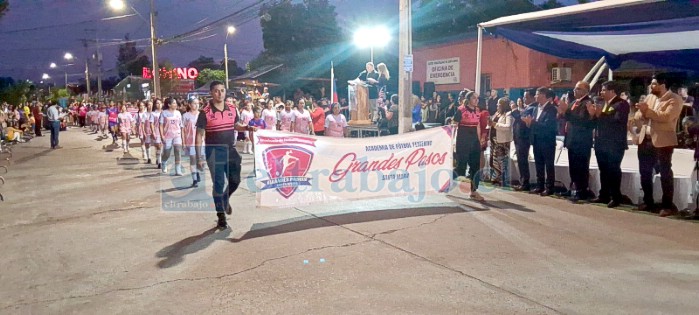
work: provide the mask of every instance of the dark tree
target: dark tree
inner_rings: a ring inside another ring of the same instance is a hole
[[[219,70],[223,69],[219,63],[216,63],[213,57],[207,57],[202,55],[195,60],[191,61],[188,65],[188,67],[192,68],[196,68],[197,70],[201,71],[208,68],[208,69]]]
[[[117,66],[119,77],[123,79],[129,75],[141,75],[143,67],[149,67],[150,63],[149,58],[145,55],[143,50],[137,50],[135,41],[129,41],[128,33],[125,37],[126,41],[124,44],[119,45],[119,52],[117,62]]]
[[[237,63],[237,61],[233,59],[229,59],[228,62],[229,71],[229,75],[231,78],[242,74],[245,73],[245,69],[241,68]],[[220,65],[218,69],[225,70],[224,60],[222,60]]]
[[[0,0],[0,18],[8,11],[9,7],[9,0]]]
[[[260,20],[263,32],[263,39],[265,51],[261,57],[272,60],[278,59],[287,65],[300,64],[313,60],[316,56],[304,54],[302,52],[331,45],[341,41],[341,33],[336,20],[335,7],[329,4],[328,0],[305,0],[301,3],[295,3],[289,0],[277,0],[268,5],[264,5],[261,9],[261,15],[269,18]]]
[[[476,30],[477,24],[491,20],[499,17],[535,11],[542,9],[527,0],[421,0],[419,4],[413,7],[413,25],[414,39],[417,43],[461,34]],[[557,2],[553,0],[548,2]]]

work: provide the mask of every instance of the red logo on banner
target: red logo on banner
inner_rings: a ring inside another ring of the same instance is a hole
[[[295,146],[279,146],[277,147],[269,148],[262,153],[264,161],[269,176],[269,180],[261,180],[265,186],[260,190],[275,189],[286,199],[291,197],[299,186],[310,186],[310,178],[305,177],[311,165],[313,157],[313,153],[306,149]]]

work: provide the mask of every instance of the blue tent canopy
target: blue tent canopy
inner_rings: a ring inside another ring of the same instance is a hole
[[[657,65],[699,71],[699,1],[695,0],[664,1],[652,0],[609,0],[589,3],[542,11],[504,17],[480,24],[480,28],[532,49],[563,58],[578,59],[598,59],[604,56],[608,65],[615,70],[623,61],[632,60]]]

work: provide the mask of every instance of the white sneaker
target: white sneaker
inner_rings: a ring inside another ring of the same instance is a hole
[[[181,165],[176,165],[175,172],[175,176],[181,176],[183,175],[181,167]]]
[[[162,173],[165,174],[169,173],[168,172],[168,169],[166,165],[163,165],[162,169]]]

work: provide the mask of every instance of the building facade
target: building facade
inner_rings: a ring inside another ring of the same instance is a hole
[[[569,90],[588,73],[597,60],[578,60],[564,59],[538,52],[505,39],[484,35],[483,42],[481,72],[481,95],[485,90],[497,89],[502,96],[504,91],[513,98],[520,97],[524,88],[532,88],[544,86],[560,90]],[[443,43],[427,45],[413,49],[414,61],[413,83],[414,92],[418,81],[422,94],[429,98],[433,91],[440,92],[453,92],[463,90],[464,88],[473,89],[475,85],[476,71],[477,40],[473,35]]]

